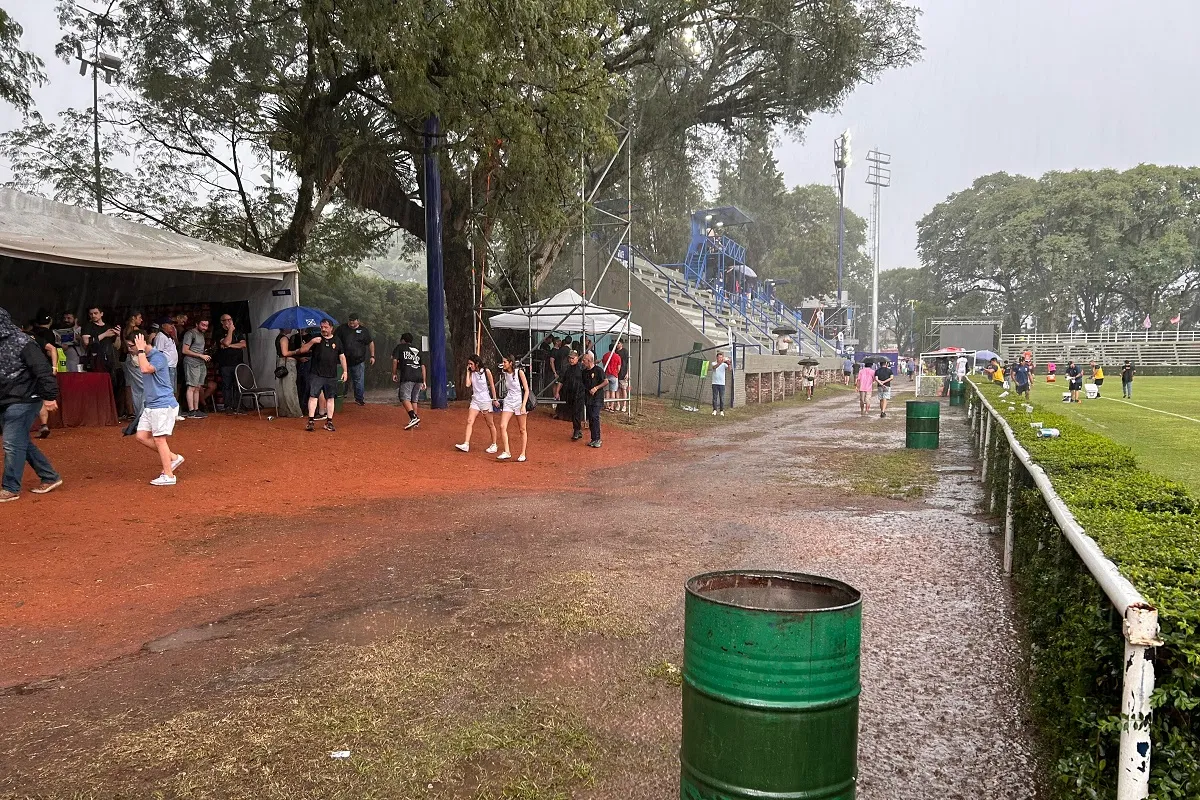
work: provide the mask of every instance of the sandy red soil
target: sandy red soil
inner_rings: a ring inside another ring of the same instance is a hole
[[[592,470],[639,460],[663,443],[614,424],[607,425],[602,450],[569,441],[570,426],[538,412],[530,421],[529,462],[499,462],[482,451],[489,441],[486,425],[476,424],[472,453],[464,454],[452,449],[462,435],[466,411],[462,403],[447,411],[423,411],[420,428],[405,432],[403,410],[389,405],[352,406],[337,418],[338,432],[305,432],[300,420],[217,416],[178,423],[172,447],[186,458],[175,487],[153,487],[147,482],[160,472],[155,455],[114,428],[60,430],[40,444],[65,480],[63,488],[43,497],[24,492],[20,500],[0,506],[0,678],[0,689],[87,667],[138,649],[147,641],[184,625],[215,619],[256,598],[263,586],[302,585],[293,579],[356,554],[364,543],[355,537],[360,501],[400,497],[397,529],[405,530],[404,499],[412,498],[414,515],[420,513],[422,497],[452,493],[478,499],[495,490],[520,491],[570,487]],[[26,490],[36,482],[27,470]]]

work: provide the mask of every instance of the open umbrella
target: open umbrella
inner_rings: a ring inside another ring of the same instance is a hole
[[[817,360],[810,358],[806,358],[798,361],[797,363],[801,366],[816,366],[820,364]]]
[[[339,324],[332,316],[318,309],[296,306],[279,311],[269,317],[260,324],[260,328],[269,329],[306,329],[318,327],[323,321],[327,320],[334,325]]]
[[[888,358],[881,356],[868,356],[863,359],[863,365],[881,364],[884,363],[890,364],[892,362]]]

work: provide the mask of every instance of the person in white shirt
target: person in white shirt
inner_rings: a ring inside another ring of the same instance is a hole
[[[710,379],[713,397],[712,402],[712,415],[724,416],[724,401],[726,384],[732,369],[730,363],[726,361],[724,352],[717,351],[715,362],[710,362]]]
[[[965,355],[960,355],[955,362],[955,373],[958,381],[962,382],[965,378],[967,374],[968,364],[968,360]]]
[[[172,318],[161,318],[154,325],[159,329],[151,344],[153,348],[162,352],[166,357],[169,369],[169,379],[174,393],[178,395],[178,370],[179,356],[176,342],[177,332]],[[177,415],[177,421],[182,421],[184,418],[181,413]]]

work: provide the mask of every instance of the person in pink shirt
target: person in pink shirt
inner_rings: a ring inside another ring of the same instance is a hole
[[[856,385],[858,392],[860,404],[860,415],[865,416],[870,412],[871,404],[871,394],[873,390],[875,371],[869,364],[863,364],[859,370],[856,379]]]

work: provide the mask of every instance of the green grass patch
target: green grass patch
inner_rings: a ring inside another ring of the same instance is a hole
[[[1061,403],[1062,384],[1040,384],[1035,387],[1033,397],[1036,404],[1130,449],[1141,467],[1179,481],[1200,494],[1200,377],[1137,377],[1133,385],[1134,395],[1131,402],[1122,401],[1119,374],[1115,373],[1104,385],[1101,398],[1074,404]]]

